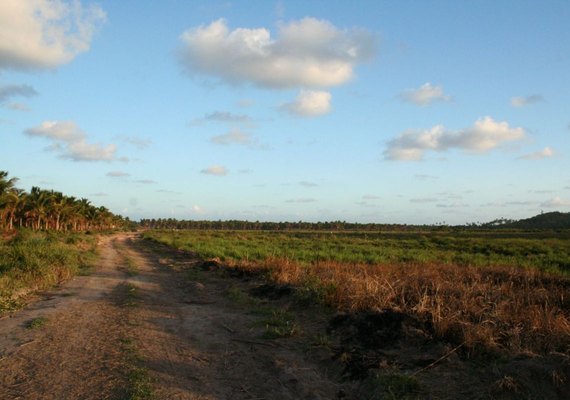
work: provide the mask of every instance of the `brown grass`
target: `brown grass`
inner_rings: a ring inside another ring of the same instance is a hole
[[[274,259],[255,264],[241,262],[233,266],[242,269],[265,270],[274,282],[309,288],[316,296],[330,305],[342,310],[351,311],[394,309],[431,320],[436,336],[457,343],[464,343],[465,347],[472,350],[547,353],[553,351],[570,353],[570,278],[548,275],[535,270],[495,267],[482,268],[431,264],[391,265],[358,265],[333,262],[320,262],[307,267],[289,260]]]

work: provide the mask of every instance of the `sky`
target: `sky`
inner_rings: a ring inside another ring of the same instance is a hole
[[[0,0],[0,168],[19,178],[18,187],[28,190],[34,185],[92,201],[128,218],[231,219],[270,221],[331,221],[421,224],[488,222],[497,218],[526,218],[542,212],[570,210],[570,1],[523,1],[336,1],[326,0],[296,1],[128,1]]]

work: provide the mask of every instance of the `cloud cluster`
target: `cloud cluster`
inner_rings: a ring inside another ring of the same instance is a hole
[[[313,182],[307,181],[301,181],[297,183],[300,184],[298,185],[305,187],[315,187],[319,186],[318,184]]]
[[[237,129],[234,129],[225,134],[214,136],[211,139],[212,142],[216,144],[223,145],[237,144],[240,145],[251,145],[253,142],[250,134]]]
[[[409,89],[400,94],[400,98],[404,101],[418,105],[422,106],[426,106],[432,104],[436,102],[447,102],[452,101],[452,97],[445,94],[441,86],[435,86],[428,82],[417,89]]]
[[[116,147],[113,143],[105,146],[98,144],[92,144],[87,142],[87,135],[72,121],[45,121],[38,126],[25,130],[24,133],[33,137],[43,137],[48,139],[53,143],[47,148],[58,153],[60,158],[69,159],[76,161],[112,161],[117,159],[115,155],[116,151]]]
[[[421,198],[411,198],[409,201],[413,203],[433,203],[438,201],[438,199],[436,198],[427,197],[423,197]]]
[[[527,96],[523,96],[513,97],[511,100],[511,105],[515,107],[521,107],[538,103],[543,102],[544,100],[543,96],[542,96],[538,94],[532,94],[534,95]]]
[[[220,165],[213,165],[209,167],[204,169],[200,171],[202,174],[218,176],[224,176],[228,175],[229,171],[224,167]]]
[[[439,177],[427,174],[415,174],[413,177],[414,179],[422,181],[431,181],[439,179]]]
[[[115,138],[123,142],[142,150],[147,148],[153,143],[151,139],[144,139],[139,137],[131,136],[119,136]]]
[[[122,171],[111,171],[107,173],[106,176],[111,177],[119,178],[120,177],[127,177],[131,176],[130,174]]]
[[[441,124],[426,130],[407,130],[388,142],[387,148],[384,153],[384,159],[389,160],[421,160],[426,151],[442,152],[455,148],[470,152],[482,153],[493,149],[507,142],[520,140],[525,137],[525,130],[519,127],[515,128],[509,126],[508,122],[498,122],[490,117],[485,117],[476,121],[472,127],[454,131],[446,130]]]
[[[300,204],[307,203],[313,203],[317,201],[316,199],[312,198],[295,198],[293,199],[289,199],[284,202],[289,203],[302,203]]]
[[[0,69],[28,70],[53,68],[70,61],[79,54],[88,50],[93,35],[96,29],[106,18],[104,11],[100,7],[93,5],[84,8],[78,0],[70,3],[59,0],[1,0],[0,5]]]
[[[277,38],[272,38],[269,30],[265,28],[250,29],[240,28],[230,31],[225,20],[219,19],[206,26],[201,26],[187,30],[180,37],[182,44],[180,52],[180,61],[187,72],[210,75],[232,84],[245,82],[268,88],[327,87],[343,84],[352,78],[355,65],[371,58],[375,52],[375,39],[371,34],[363,30],[340,30],[328,21],[311,18],[305,18],[300,20],[280,25]]]
[[[293,115],[304,117],[313,117],[328,114],[331,110],[331,99],[332,97],[330,93],[325,91],[301,90],[301,91],[295,101],[282,105],[281,108]]]
[[[235,114],[230,112],[224,111],[216,111],[205,114],[203,117],[194,119],[187,124],[190,126],[195,126],[200,125],[207,122],[217,122],[237,124],[253,125],[253,122],[250,116],[243,114]]]
[[[28,85],[6,85],[0,87],[0,104],[10,100],[13,97],[23,97],[28,98],[38,95],[37,91],[32,87]]]
[[[541,207],[549,208],[570,207],[570,200],[566,200],[561,198],[557,196],[551,199],[540,204]]]
[[[519,159],[530,160],[535,160],[549,158],[553,157],[556,153],[554,151],[551,147],[545,147],[544,149],[539,151],[524,155],[520,157],[519,158]]]

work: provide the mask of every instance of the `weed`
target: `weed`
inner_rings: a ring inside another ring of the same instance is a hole
[[[495,386],[501,391],[508,392],[513,392],[515,393],[519,391],[519,387],[517,381],[513,377],[506,375],[500,379],[495,382]]]
[[[47,318],[43,317],[38,317],[31,320],[26,324],[26,328],[31,330],[40,328],[44,326],[47,322]]]
[[[227,290],[226,294],[230,300],[234,303],[238,305],[252,307],[258,307],[262,304],[260,300],[253,297],[241,290],[237,288],[231,288]]]
[[[125,299],[123,305],[129,307],[134,307],[138,305],[139,296],[138,295],[138,290],[136,286],[130,283],[129,283],[125,285],[126,291]]]
[[[331,347],[331,339],[328,335],[324,334],[317,334],[312,338],[311,345],[317,347],[323,347],[327,348]]]
[[[269,311],[267,317],[259,322],[265,326],[265,330],[263,337],[267,339],[273,339],[293,336],[298,333],[299,330],[292,315],[288,312],[283,310],[275,309]]]
[[[378,400],[382,399],[401,400],[411,400],[420,399],[423,394],[425,394],[423,389],[419,382],[416,378],[405,375],[393,373],[387,374],[379,374],[376,376],[369,379],[368,384],[370,386],[372,395],[371,399]]]
[[[299,327],[295,324],[293,316],[288,312],[284,310],[276,309],[267,305],[262,301],[237,288],[230,288],[226,293],[229,299],[235,304],[248,307],[251,313],[263,317],[254,325],[260,325],[265,327],[263,337],[267,339],[272,339],[293,336],[299,332]]]
[[[128,386],[124,400],[151,400],[153,397],[152,382],[148,369],[145,367],[141,366],[143,360],[136,351],[135,342],[132,338],[125,337],[120,339],[120,342],[123,350],[127,357],[127,372],[126,376],[128,381]]]
[[[129,383],[129,388],[127,392],[127,400],[148,400],[153,398],[152,384],[152,380],[150,376],[147,368],[139,367],[132,367],[127,376]]]
[[[126,258],[127,270],[127,274],[132,277],[138,275],[138,267],[136,263],[129,257],[124,257]]]
[[[20,299],[16,299],[12,298],[8,295],[4,295],[0,293],[0,314],[4,313],[5,312],[10,312],[15,311],[21,309],[24,305],[25,303]]]

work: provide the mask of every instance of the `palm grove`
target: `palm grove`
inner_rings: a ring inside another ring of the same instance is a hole
[[[35,186],[28,192],[16,187],[17,178],[9,178],[8,172],[0,170],[0,229],[30,228],[36,230],[79,231],[113,229],[125,225],[126,220],[121,217],[112,213],[105,207],[97,207],[91,204],[89,200],[82,198],[78,199],[53,190],[45,190]]]

